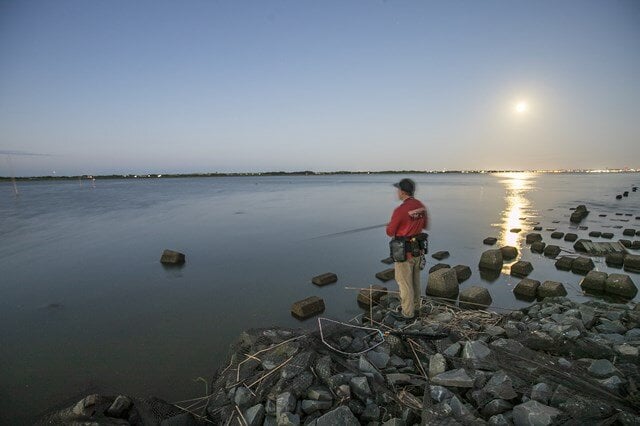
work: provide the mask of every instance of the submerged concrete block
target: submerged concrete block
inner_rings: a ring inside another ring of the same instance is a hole
[[[516,258],[518,254],[518,251],[516,247],[510,246],[505,246],[500,248],[500,250],[502,253],[503,260],[507,261],[512,260]]]
[[[566,296],[567,292],[563,284],[559,282],[549,280],[544,282],[538,287],[537,292],[537,297],[541,299],[547,297],[557,297]]]
[[[529,275],[533,271],[533,267],[531,263],[527,261],[519,261],[511,266],[510,274],[513,276],[523,278]]]
[[[336,274],[334,273],[329,272],[313,277],[311,281],[314,285],[322,286],[337,282],[338,278]]]
[[[459,301],[459,307],[465,309],[485,309],[492,304],[492,300],[491,295],[487,289],[482,287],[476,286],[472,286],[467,288],[466,288],[460,292]]]
[[[498,249],[494,249],[492,250],[488,250],[482,253],[481,258],[479,264],[479,268],[489,270],[498,271],[502,269],[503,261],[502,251]]]
[[[537,290],[540,285],[540,281],[525,278],[520,281],[516,286],[513,291],[516,296],[520,296],[526,299],[531,299],[535,298],[537,294]]]
[[[175,251],[167,249],[163,251],[160,261],[161,263],[169,265],[179,265],[185,263],[185,254]]]
[[[384,282],[394,279],[395,275],[395,268],[390,268],[377,273],[376,273],[375,277]]]
[[[426,295],[451,299],[457,298],[459,291],[459,286],[456,272],[452,269],[440,269],[429,274],[426,289]]]

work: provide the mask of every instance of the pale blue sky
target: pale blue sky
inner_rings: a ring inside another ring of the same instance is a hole
[[[634,1],[190,1],[50,1],[0,0],[0,154],[14,152],[11,161],[17,175],[165,172],[222,172],[280,170],[336,170],[621,167],[640,167],[640,2]],[[529,103],[528,113],[516,114],[513,105],[521,99]],[[0,175],[10,174],[5,155],[1,155]]]

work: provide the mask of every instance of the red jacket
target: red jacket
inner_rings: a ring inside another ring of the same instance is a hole
[[[396,236],[401,237],[413,236],[419,234],[427,227],[428,221],[428,216],[424,204],[412,197],[404,200],[402,204],[395,209],[393,213],[390,221],[387,226],[386,231],[387,235],[391,237]]]

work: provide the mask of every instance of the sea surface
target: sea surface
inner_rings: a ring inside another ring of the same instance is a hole
[[[223,364],[231,342],[243,329],[267,326],[316,328],[316,319],[300,322],[290,316],[291,303],[315,294],[326,301],[325,317],[347,320],[360,314],[353,288],[379,283],[374,274],[389,267],[379,261],[388,256],[388,241],[383,226],[399,202],[392,184],[403,175],[333,175],[329,176],[235,177],[77,181],[18,182],[19,197],[15,197],[10,183],[0,182],[0,424],[30,423],[49,408],[73,402],[88,393],[154,395],[172,402],[205,395],[205,387],[200,377],[207,379]],[[526,306],[511,293],[518,280],[505,274],[493,281],[483,280],[477,268],[485,236],[497,236],[499,244],[519,247],[519,257],[532,262],[535,269],[529,278],[562,281],[573,299],[586,300],[579,289],[580,276],[556,270],[551,260],[530,252],[523,239],[534,223],[585,237],[590,230],[608,230],[622,239],[622,230],[613,226],[640,229],[640,192],[618,201],[614,196],[640,183],[639,174],[447,174],[410,176],[417,182],[417,197],[428,206],[430,251],[447,250],[452,254],[444,263],[470,265],[474,274],[461,287],[480,285],[490,289],[496,311]],[[183,268],[164,268],[158,261],[165,248],[185,252],[187,261]],[[592,212],[583,223],[589,230],[579,230],[569,224],[570,208],[584,203]],[[312,276],[335,271],[339,282],[320,288],[310,283]],[[611,272],[601,259],[596,259],[596,269]],[[553,239],[564,249],[572,251],[571,243]],[[398,288],[393,280],[385,285],[393,290]],[[439,262],[429,257],[427,268]],[[520,234],[508,231],[517,227],[524,229]],[[550,231],[541,231],[548,243]],[[640,277],[632,275],[638,285]]]

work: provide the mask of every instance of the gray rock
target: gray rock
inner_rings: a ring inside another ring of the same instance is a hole
[[[531,400],[522,404],[518,405],[513,408],[513,418],[515,426],[544,426],[553,424],[556,419],[562,414],[558,409],[545,405],[539,403],[539,402]]]
[[[359,398],[360,400],[365,401],[371,394],[371,390],[368,383],[367,378],[362,376],[357,377],[353,377],[350,381],[351,392]]]
[[[638,291],[637,287],[628,275],[624,274],[610,274],[607,279],[605,283],[605,293],[611,294],[625,298],[629,299],[633,299],[637,295]]]
[[[301,407],[305,414],[310,414],[318,411],[330,409],[333,405],[332,401],[323,401],[312,399],[307,400],[303,400],[301,403]]]
[[[565,256],[561,256],[555,263],[555,267],[560,270],[567,271],[571,270],[574,259],[573,257]]]
[[[556,232],[552,232],[550,236],[553,239],[559,239],[563,238],[564,234],[563,232],[557,231]]]
[[[441,269],[429,274],[426,289],[426,295],[451,299],[454,299],[458,297],[459,290],[459,286],[455,270],[450,269]]]
[[[495,399],[486,404],[482,409],[482,414],[487,417],[490,417],[495,415],[504,413],[512,409],[513,405],[507,401],[500,399]]]
[[[491,416],[488,421],[488,425],[493,426],[509,426],[513,425],[513,422],[509,420],[506,416],[502,414],[498,414],[498,415]]]
[[[365,354],[369,362],[374,366],[379,369],[385,369],[388,364],[390,359],[389,355],[383,352],[379,352],[374,350],[375,351],[370,351]]]
[[[496,398],[508,400],[515,398],[517,395],[513,387],[513,384],[511,379],[502,369],[494,374],[484,387],[484,390]]]
[[[410,384],[411,382],[411,378],[408,374],[404,373],[390,373],[385,375],[386,379],[386,380],[391,386],[402,385]]]
[[[316,276],[311,279],[312,283],[318,286],[322,286],[337,282],[338,278],[336,274],[334,273],[329,272]]]
[[[472,274],[470,267],[465,265],[457,265],[452,268],[455,271],[458,283],[461,283],[467,280]]]
[[[368,404],[365,408],[363,412],[360,416],[361,420],[370,422],[377,421],[380,417],[380,408],[378,405],[374,404]]]
[[[291,379],[295,377],[310,367],[315,359],[316,355],[314,351],[306,351],[296,355],[289,363],[282,368],[281,373],[281,377],[285,379]]]
[[[383,296],[387,294],[387,288],[379,285],[372,285],[371,289],[367,288],[363,288],[358,292],[357,301],[360,305],[369,306],[369,304],[378,304]]]
[[[492,245],[496,244],[497,240],[497,238],[493,237],[488,237],[483,240],[483,244],[488,245]]]
[[[180,265],[185,263],[185,255],[179,252],[171,250],[164,250],[161,256],[160,262],[167,265]]]
[[[284,412],[286,413],[281,413],[277,418],[277,426],[299,426],[300,424],[300,419],[299,415],[290,413],[291,412]]]
[[[460,343],[456,342],[449,346],[443,353],[446,357],[450,358],[454,357],[458,357],[459,353],[460,353],[461,347]]]
[[[458,369],[454,370],[450,370],[433,377],[431,380],[432,384],[450,387],[454,387],[471,388],[474,386],[474,380],[468,375],[464,369]]]
[[[435,265],[428,270],[429,274],[436,271],[440,269],[445,269],[450,268],[450,265],[443,263],[439,263]]]
[[[617,268],[622,268],[624,263],[624,258],[625,256],[621,253],[610,253],[606,255],[605,260],[607,266]]]
[[[376,278],[384,282],[386,282],[395,278],[395,268],[389,268],[375,274]]]
[[[389,420],[382,424],[382,426],[405,426],[407,425],[405,421],[399,418],[393,418]]]
[[[503,258],[501,250],[494,249],[492,250],[488,250],[482,253],[481,258],[479,264],[479,268],[482,269],[494,271],[501,271],[503,263]]]
[[[132,404],[131,399],[126,396],[119,395],[109,407],[106,411],[106,415],[110,417],[121,418],[126,418],[129,410]]]
[[[492,304],[492,300],[491,295],[487,289],[483,287],[475,286],[470,287],[466,288],[460,292],[459,301],[459,307],[465,309],[485,309]]]
[[[286,392],[279,394],[276,398],[276,417],[279,418],[282,413],[291,412],[295,411],[297,401],[294,395],[290,392]]]
[[[528,233],[526,237],[526,244],[531,244],[537,241],[542,241],[542,237],[541,234],[537,233]]]
[[[604,272],[596,271],[593,270],[588,272],[586,276],[581,280],[580,284],[581,288],[585,290],[589,290],[597,292],[604,292],[606,279],[607,281],[608,274]]]
[[[554,258],[558,256],[560,254],[561,250],[559,246],[550,244],[546,246],[543,252],[543,253],[545,257]]]
[[[442,354],[438,353],[430,356],[429,361],[429,365],[428,374],[430,378],[431,378],[446,371],[447,365],[446,360]]]
[[[529,275],[533,271],[533,267],[530,262],[526,261],[518,261],[511,266],[510,274],[513,276],[523,278]]]
[[[580,305],[579,308],[580,313],[582,322],[586,329],[590,329],[595,323],[597,319],[595,315],[595,310],[588,306],[584,305]]]
[[[580,256],[574,260],[571,267],[571,271],[577,274],[585,275],[595,267],[595,266],[591,258]]]
[[[518,254],[518,251],[516,247],[510,246],[505,246],[500,248],[500,250],[502,254],[503,260],[507,261],[512,260],[516,258]]]
[[[545,383],[538,383],[532,387],[530,396],[532,400],[535,400],[543,404],[548,404],[551,398],[553,393],[553,389],[549,385]]]
[[[598,381],[604,386],[604,387],[618,394],[622,392],[625,383],[621,378],[616,375],[615,375],[603,380]]]
[[[637,345],[635,346],[626,343],[622,343],[624,344],[615,345],[614,350],[620,357],[624,359],[635,360],[637,359],[640,353],[640,349]]]
[[[588,369],[588,372],[593,376],[599,378],[606,378],[611,376],[617,373],[617,370],[609,360],[604,359],[593,360]]]
[[[324,386],[320,386],[316,385],[309,388],[307,392],[307,397],[310,399],[324,401],[333,401],[333,396],[329,389]]]
[[[360,423],[349,408],[343,405],[327,413],[320,417],[316,421],[316,426],[333,426],[337,425],[346,426],[360,426]]]
[[[265,413],[265,407],[261,404],[257,404],[244,411],[243,415],[246,422],[247,426],[262,426],[264,421]]]
[[[253,399],[253,395],[250,390],[245,387],[240,387],[236,389],[234,401],[241,409],[249,406]]]
[[[446,388],[442,386],[434,385],[430,385],[430,395],[433,400],[439,403],[445,400],[452,398],[454,394]]]
[[[491,351],[484,342],[480,341],[469,341],[464,344],[462,354],[462,358],[467,359],[474,361],[481,361],[485,359],[490,355],[491,355]]]
[[[488,334],[489,336],[494,337],[504,336],[506,335],[506,331],[503,327],[490,325],[484,328],[484,332]]]
[[[545,281],[537,288],[537,298],[555,297],[559,297],[566,296],[567,292],[563,284],[555,281]]]
[[[550,405],[557,407],[564,403],[571,398],[575,393],[570,390],[562,385],[558,385],[555,390],[550,401]]]
[[[520,281],[516,286],[513,291],[516,296],[520,296],[526,299],[531,299],[535,298],[537,294],[537,290],[540,285],[540,282],[536,280],[525,278]]]

